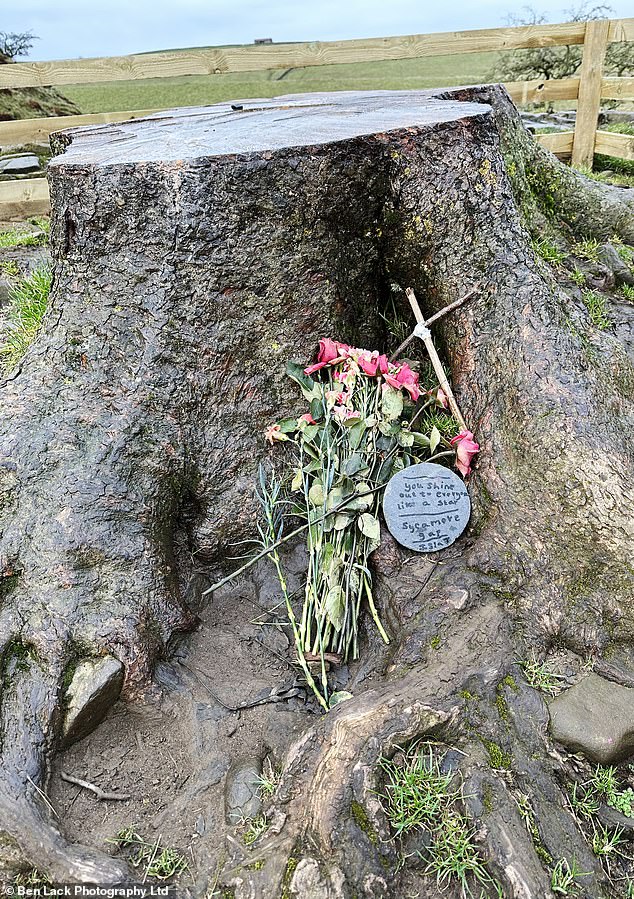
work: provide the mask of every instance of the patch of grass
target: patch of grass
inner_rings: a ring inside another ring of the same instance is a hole
[[[245,846],[250,846],[266,831],[268,824],[266,817],[262,812],[254,817],[245,819],[242,823],[245,829],[242,835],[242,840]]]
[[[623,296],[630,301],[634,302],[634,285],[623,284],[620,289]]]
[[[577,896],[579,887],[576,880],[581,877],[588,876],[588,872],[582,873],[579,868],[574,857],[570,863],[566,858],[562,858],[557,862],[552,871],[551,878],[551,887],[554,893],[558,896]]]
[[[628,858],[622,851],[621,846],[628,841],[623,838],[623,828],[608,828],[597,819],[602,803],[605,803],[627,817],[634,817],[634,791],[629,786],[623,790],[615,767],[597,765],[591,777],[586,782],[573,784],[569,795],[571,807],[579,822],[580,827],[596,856],[600,859],[607,874],[611,877],[611,862],[618,857]]]
[[[609,132],[630,135],[634,136],[634,123],[630,122],[614,122],[601,126],[601,130],[607,131]]]
[[[40,219],[37,224],[38,230],[34,231],[19,225],[0,231],[0,249],[12,248],[30,246],[41,246],[47,244],[49,237],[49,224],[47,219]]]
[[[15,260],[5,260],[0,262],[0,272],[6,277],[11,278],[16,278],[19,274],[19,266]]]
[[[258,788],[258,793],[261,800],[269,799],[273,797],[281,780],[281,770],[275,768],[271,761],[267,759],[261,775],[257,778]]]
[[[177,106],[208,105],[225,100],[270,97],[291,93],[338,90],[417,89],[447,85],[477,84],[489,81],[498,54],[487,52],[401,60],[391,60],[277,70],[205,76],[187,76],[73,85],[64,85],[64,95],[79,106],[83,113],[162,108]]]
[[[552,265],[559,265],[566,260],[567,254],[563,251],[552,241],[548,237],[543,237],[532,241],[532,245],[535,253],[540,256],[543,260]]]
[[[615,236],[610,240],[620,258],[628,265],[632,268],[634,268],[634,247],[623,243],[621,239],[617,236]]]
[[[587,785],[582,785],[575,783],[572,788],[570,795],[571,806],[579,818],[586,820],[592,820],[599,810],[600,806],[599,798],[595,790],[591,789],[587,789]]]
[[[611,832],[607,828],[599,824],[594,833],[592,841],[592,849],[595,855],[603,861],[609,874],[610,872],[610,862],[618,856],[625,857],[620,847],[628,841],[623,838],[623,828],[617,828]]]
[[[108,842],[113,842],[121,849],[129,849],[129,861],[135,867],[141,867],[145,869],[144,877],[163,881],[184,874],[188,869],[188,864],[184,855],[175,849],[160,846],[160,837],[153,843],[146,842],[136,831],[134,825],[120,830],[115,839]]]
[[[444,890],[454,883],[459,886],[465,896],[473,895],[471,887],[476,887],[480,893],[491,891],[501,897],[501,889],[489,872],[476,844],[472,825],[460,809],[461,789],[453,786],[458,776],[453,772],[444,772],[442,768],[443,756],[433,744],[416,744],[396,759],[381,759],[380,765],[385,779],[384,788],[379,797],[391,825],[397,836],[403,836],[419,828],[426,830],[431,836],[430,846],[425,850],[426,874],[434,874],[439,889]]]
[[[600,795],[604,796],[606,803],[627,817],[634,818],[634,791],[631,787],[621,789],[615,766],[606,767],[598,765],[590,782],[592,786]]]
[[[51,880],[43,873],[35,868],[33,868],[28,871],[18,873],[13,879],[12,883],[14,887],[21,887],[39,890],[52,884]]]
[[[571,280],[576,285],[580,287],[584,286],[586,279],[585,273],[576,266],[575,269],[571,272],[569,276]]]
[[[520,661],[519,664],[523,671],[526,682],[533,688],[548,695],[553,696],[557,695],[562,688],[561,683],[564,678],[551,670],[546,663],[539,663],[536,659]]]
[[[601,245],[597,239],[587,239],[586,240],[578,241],[574,243],[572,248],[575,255],[592,263],[599,263],[599,250]]]
[[[460,429],[458,422],[447,412],[436,410],[432,408],[423,414],[417,427],[424,434],[429,434],[435,426],[444,437],[450,438],[456,436]]]
[[[584,290],[582,293],[582,300],[585,306],[592,324],[600,330],[605,330],[609,328],[612,323],[609,316],[606,298],[598,292],[593,290]]]
[[[34,270],[24,278],[16,282],[11,288],[6,327],[0,338],[0,370],[11,371],[22,358],[36,337],[48,305],[52,276],[51,270],[45,266]]]

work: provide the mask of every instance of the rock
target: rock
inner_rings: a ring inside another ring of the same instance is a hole
[[[601,805],[597,813],[597,817],[601,824],[610,829],[619,829],[623,834],[626,839],[632,839],[634,836],[634,819],[626,816],[618,811],[606,805]]]
[[[80,663],[76,669],[66,695],[67,701],[67,708],[63,732],[66,746],[85,737],[95,729],[118,698],[122,687],[124,675],[124,666],[115,658],[108,656],[103,658],[86,660]]]
[[[0,277],[0,307],[8,305],[12,286],[12,282],[8,279]]]
[[[618,685],[595,674],[591,674],[551,701],[549,705],[550,728],[553,739],[561,743],[573,752],[579,752],[595,762],[608,765],[623,760],[634,753],[634,689]]]
[[[297,866],[290,883],[290,892],[294,899],[329,899],[331,893],[320,869],[318,862],[314,859],[309,857],[301,860]]]
[[[225,788],[225,807],[226,819],[229,824],[235,825],[246,819],[254,818],[260,811],[262,804],[259,794],[259,780],[261,773],[261,760],[255,756],[238,761],[231,769],[228,774]]]
[[[40,171],[40,164],[37,156],[33,154],[25,154],[27,155],[16,156],[2,159],[0,157],[0,173],[15,175],[32,173]]]
[[[619,285],[625,284],[630,285],[634,285],[634,274],[630,268],[620,256],[615,248],[612,244],[607,243],[601,246],[599,250],[599,258],[604,265],[613,273],[616,284]]]

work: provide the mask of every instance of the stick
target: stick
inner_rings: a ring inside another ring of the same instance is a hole
[[[460,411],[450,386],[440,359],[435,349],[431,335],[419,306],[417,299],[412,288],[406,288],[406,294],[415,316],[416,320],[422,331],[421,338],[424,343],[440,385],[446,395],[451,412],[458,422],[462,430],[467,430],[467,425]]]
[[[80,787],[95,794],[99,800],[109,800],[126,801],[132,797],[127,794],[112,793],[104,791],[95,785],[87,781],[77,778],[62,771],[60,774],[62,780]]]
[[[428,319],[425,324],[428,327],[450,312],[469,300],[479,291],[480,285],[476,284],[468,293],[444,307]],[[390,361],[394,361],[415,338],[416,334],[412,332],[390,357]]]

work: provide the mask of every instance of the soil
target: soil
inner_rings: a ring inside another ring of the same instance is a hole
[[[223,860],[225,841],[225,785],[229,768],[248,758],[267,759],[275,769],[288,747],[313,721],[317,709],[302,689],[297,696],[237,711],[226,709],[268,697],[272,690],[295,685],[295,671],[288,659],[290,645],[274,577],[266,561],[251,569],[248,576],[225,585],[200,613],[200,623],[195,633],[175,647],[171,657],[157,665],[155,690],[137,702],[117,703],[95,733],[57,755],[50,778],[49,795],[67,838],[114,854],[119,850],[111,841],[120,830],[132,826],[146,841],[177,849],[187,856],[191,874],[178,881],[183,888],[197,881],[199,857],[205,858],[204,871],[214,870]],[[131,795],[127,801],[99,801],[92,793],[60,779],[60,771],[91,782],[105,790]],[[291,576],[299,573],[304,562],[301,546],[290,555]],[[247,825],[227,829],[240,842]],[[204,891],[205,881],[196,885]]]

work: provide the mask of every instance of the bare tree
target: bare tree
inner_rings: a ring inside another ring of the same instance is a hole
[[[28,55],[33,45],[34,41],[39,38],[30,31],[21,33],[3,32],[0,31],[0,63],[5,63],[10,62],[19,57]]]

